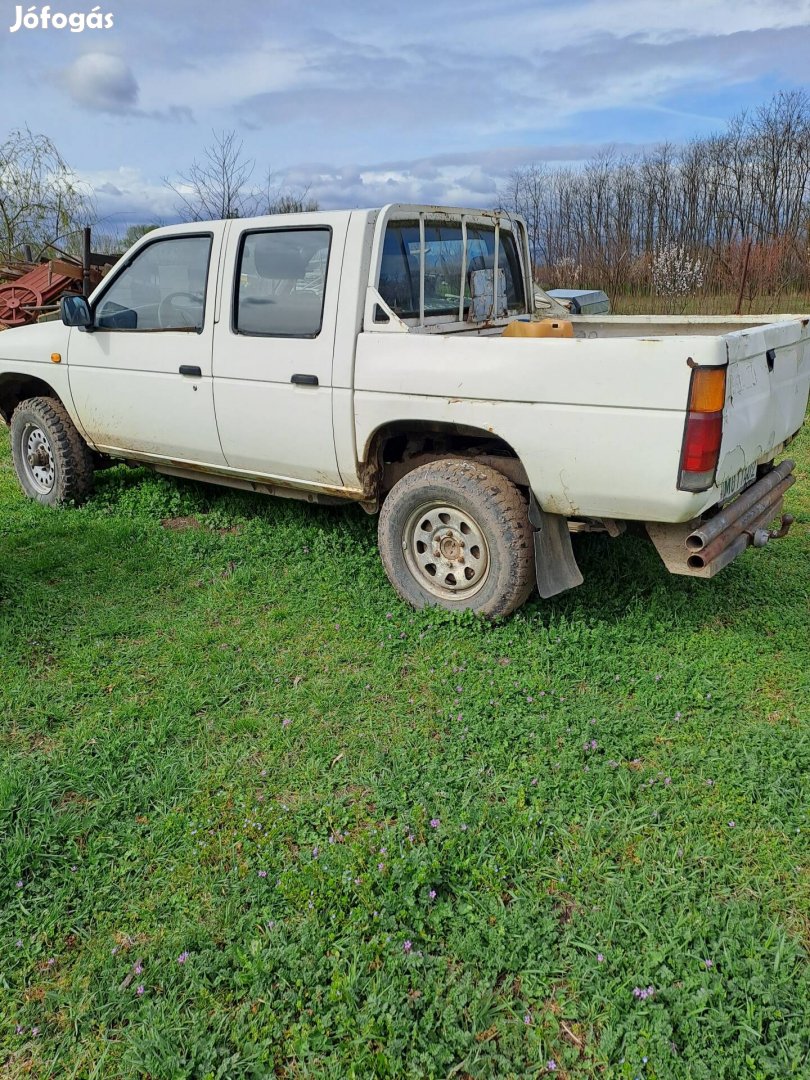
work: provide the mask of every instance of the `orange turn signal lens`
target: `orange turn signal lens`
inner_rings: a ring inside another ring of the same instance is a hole
[[[695,368],[692,373],[690,392],[689,411],[695,413],[711,413],[722,412],[725,401],[726,377],[726,366],[721,367],[705,367]]]
[[[62,359],[61,353],[55,352],[51,354],[50,358],[53,363],[60,363]]]

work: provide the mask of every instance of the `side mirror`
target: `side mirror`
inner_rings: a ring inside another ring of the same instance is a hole
[[[67,295],[62,297],[60,304],[60,313],[62,321],[66,326],[87,328],[93,324],[93,317],[85,296]]]

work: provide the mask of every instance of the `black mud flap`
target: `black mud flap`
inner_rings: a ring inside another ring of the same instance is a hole
[[[582,584],[584,579],[574,557],[567,519],[559,515],[545,513],[530,493],[529,519],[534,529],[534,547],[537,585],[540,596],[545,599]]]

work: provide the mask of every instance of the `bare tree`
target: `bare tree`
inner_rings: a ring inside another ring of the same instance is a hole
[[[80,182],[49,138],[26,129],[14,130],[0,146],[0,260],[22,259],[27,246],[35,257],[73,247],[82,226],[90,223],[95,210],[89,189]]]
[[[609,150],[577,168],[530,165],[512,174],[500,196],[501,204],[526,217],[536,273],[539,281],[552,282],[575,267],[581,283],[619,293],[635,287],[649,292],[655,253],[675,246],[685,259],[700,260],[705,291],[738,290],[744,254],[751,243],[748,288],[773,296],[787,289],[806,288],[810,283],[810,96],[802,90],[778,93],[769,103],[731,118],[724,131],[675,147],[666,143],[634,157],[621,158]]]
[[[192,221],[215,220],[251,216],[257,209],[257,193],[248,185],[256,163],[244,155],[243,144],[234,131],[214,133],[213,140],[203,151],[201,159],[193,162],[186,173],[180,173],[175,180],[164,178],[164,182],[178,197],[177,213],[184,219]]]
[[[320,209],[318,201],[309,197],[309,186],[298,189],[286,189],[275,184],[276,175],[268,171],[265,192],[258,212],[269,215],[278,214],[289,214],[316,211]]]

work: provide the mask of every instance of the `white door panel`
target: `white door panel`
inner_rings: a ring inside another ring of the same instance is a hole
[[[348,220],[324,215],[324,225],[297,229],[294,216],[282,227],[268,229],[265,219],[232,222],[226,264],[237,283],[225,280],[222,318],[216,327],[213,369],[215,410],[222,448],[229,466],[256,475],[283,478],[315,485],[342,486],[335,453],[332,416],[332,367],[340,272]]]
[[[92,298],[97,327],[89,331],[72,328],[68,350],[69,381],[75,406],[87,436],[96,447],[209,465],[225,465],[215,421],[211,369],[217,260],[225,226],[215,222],[199,234],[210,237],[210,271],[204,265],[204,248],[192,266],[172,265],[172,257],[154,255],[166,245],[200,238],[162,236],[138,249],[98,296]],[[146,274],[142,269],[149,260],[154,264]],[[203,325],[199,332],[191,327],[198,321]],[[181,374],[181,368],[191,368],[191,373]]]

